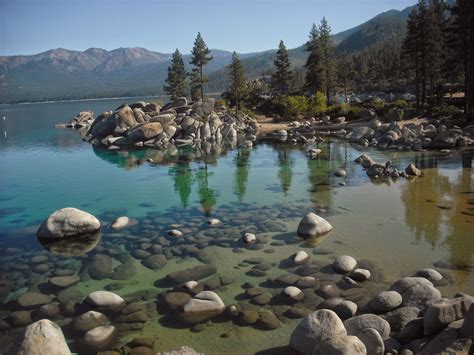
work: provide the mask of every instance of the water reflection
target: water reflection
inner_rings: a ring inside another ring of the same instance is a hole
[[[294,161],[291,155],[286,146],[282,146],[282,148],[278,150],[278,167],[279,165],[278,176],[281,187],[286,197],[291,186],[293,174]]]
[[[98,244],[100,240],[100,233],[84,235],[78,238],[69,238],[53,240],[49,239],[44,239],[38,238],[38,240],[43,247],[51,253],[55,255],[60,255],[65,257],[78,256],[84,255],[94,249]]]
[[[465,213],[474,206],[468,204],[469,198],[474,198],[474,175],[471,167],[473,152],[466,151],[454,161],[450,160],[450,164],[443,164],[444,157],[431,154],[424,154],[416,156],[416,164],[424,168],[424,177],[407,182],[401,192],[401,199],[405,206],[405,222],[413,230],[415,240],[424,239],[434,247],[441,245],[445,245],[449,255],[448,259],[449,263],[457,267],[462,268],[472,265],[472,259],[474,255],[474,242],[472,235],[474,228],[474,216]]]
[[[246,192],[249,173],[249,164],[250,158],[251,148],[245,148],[243,149],[239,149],[235,158],[236,170],[235,174],[234,187],[234,194],[236,194],[238,198],[239,202],[242,202]]]

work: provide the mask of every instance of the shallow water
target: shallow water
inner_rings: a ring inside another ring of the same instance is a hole
[[[287,269],[283,261],[298,250],[305,249],[319,269],[313,273],[321,282],[341,279],[326,268],[336,256],[346,254],[372,263],[377,269],[373,280],[365,283],[358,303],[363,304],[376,290],[385,289],[396,279],[414,274],[420,268],[435,267],[449,280],[440,289],[444,296],[452,296],[458,291],[474,294],[474,204],[474,175],[472,171],[472,152],[446,154],[422,152],[384,152],[362,148],[336,141],[318,145],[323,151],[318,159],[309,160],[303,147],[262,140],[251,149],[238,149],[228,144],[220,149],[204,144],[198,152],[186,148],[165,152],[149,149],[120,152],[99,149],[81,141],[79,132],[53,128],[54,123],[65,121],[81,110],[92,109],[96,114],[116,108],[123,100],[104,101],[0,106],[0,140],[0,213],[1,279],[10,279],[12,289],[0,309],[1,319],[20,309],[14,300],[29,289],[51,294],[55,300],[74,299],[80,301],[90,292],[113,284],[114,292],[124,296],[140,291],[141,301],[151,303],[154,309],[143,329],[121,334],[119,344],[141,335],[157,337],[156,350],[167,350],[185,344],[208,354],[261,352],[270,349],[284,351],[291,333],[298,321],[284,316],[290,305],[272,303],[264,307],[273,311],[283,321],[280,328],[269,331],[239,325],[224,317],[208,323],[201,333],[192,332],[170,312],[162,309],[158,293],[171,289],[161,281],[168,273],[207,262],[215,264],[219,276],[229,276],[234,282],[215,290],[226,304],[249,301],[242,296],[244,282],[263,286],[266,292],[278,294],[282,289],[267,281],[296,268]],[[93,250],[84,256],[57,255],[58,251],[65,253],[61,246],[52,253],[37,241],[35,233],[39,223],[55,210],[67,206],[78,207],[99,217],[106,225],[118,216],[125,215],[137,219],[138,225],[116,232],[103,227],[101,238],[84,247]],[[381,183],[372,183],[354,159],[363,152],[380,162],[391,159],[400,169],[412,162],[423,169],[424,177]],[[127,254],[128,266],[136,272],[126,280],[118,281],[108,277],[98,280],[91,278],[88,272],[93,254],[111,254],[113,268],[125,261],[118,254]],[[299,241],[294,232],[303,214],[314,211],[328,219],[335,229],[327,236],[310,242]],[[128,254],[141,249],[149,241],[163,245],[168,261],[162,269],[150,270]],[[45,288],[44,283],[55,271],[68,267],[81,277],[81,282],[61,293]],[[250,257],[260,257],[273,264],[264,277],[247,275],[252,265],[238,264]],[[260,238],[261,250],[247,250],[239,239],[242,231],[252,231]],[[167,238],[166,231],[176,222],[189,231],[181,241]],[[72,349],[77,350],[77,336],[66,329],[71,317],[55,320],[61,324]],[[40,274],[30,259],[36,255],[46,255],[48,271]],[[9,343],[18,329],[3,332],[0,343]],[[200,246],[198,259],[182,246]],[[348,172],[347,178],[337,178],[332,173],[342,167]],[[220,219],[223,223],[210,228],[205,222],[211,217]],[[199,244],[198,236],[212,237],[210,242]],[[152,158],[155,164],[146,163],[146,158]]]

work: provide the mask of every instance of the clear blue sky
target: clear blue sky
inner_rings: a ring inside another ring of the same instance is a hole
[[[280,39],[284,40],[288,48],[296,47],[304,43],[312,23],[317,22],[325,15],[335,33],[353,27],[384,11],[391,9],[402,9],[413,4],[417,0],[133,0],[0,0],[0,55],[33,54],[59,47],[76,50],[84,50],[91,47],[98,47],[110,50],[121,47],[143,47],[151,50],[168,53],[178,48],[185,53],[190,52],[196,33],[200,31],[209,47],[244,53],[276,48]]]

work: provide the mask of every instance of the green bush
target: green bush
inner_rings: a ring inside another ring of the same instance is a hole
[[[216,100],[215,104],[216,108],[218,106],[222,106],[227,107],[227,102],[224,98],[220,98]]]
[[[459,111],[459,110],[460,109],[455,106],[451,105],[444,105],[446,106],[441,106],[432,108],[431,111],[431,115],[436,118],[441,117],[452,117],[456,115]]]
[[[309,112],[310,104],[308,97],[304,96],[288,96],[285,98],[286,114],[295,118],[298,118],[298,116],[305,115]]]
[[[347,121],[348,120],[353,120],[360,119],[361,117],[362,112],[364,109],[364,107],[360,105],[352,105],[347,111],[345,115]]]
[[[400,99],[396,100],[391,104],[392,106],[399,108],[406,108],[410,105],[409,104],[406,100]]]
[[[328,110],[327,101],[326,95],[325,95],[321,92],[318,91],[315,95],[313,101],[310,106],[310,110],[309,114],[312,115],[317,115],[323,113],[324,113]]]

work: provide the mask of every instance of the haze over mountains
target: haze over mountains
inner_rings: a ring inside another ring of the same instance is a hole
[[[0,103],[84,98],[153,95],[161,94],[164,81],[166,77],[171,54],[155,52],[142,48],[121,48],[109,51],[98,48],[91,48],[83,52],[64,49],[60,48],[29,56],[16,56],[0,57]],[[401,11],[393,10],[385,12],[358,26],[334,35],[333,39],[338,53],[344,52],[353,53],[390,41],[401,41],[406,30],[406,23],[411,7]],[[209,78],[207,92],[219,92],[225,90],[226,86],[225,66],[230,63],[232,52],[213,49],[212,54],[214,58],[204,69]],[[248,78],[255,78],[272,69],[276,50],[239,55],[246,69]],[[298,67],[304,64],[307,55],[303,46],[289,50],[292,66]],[[186,54],[183,59],[189,68],[190,54]]]

